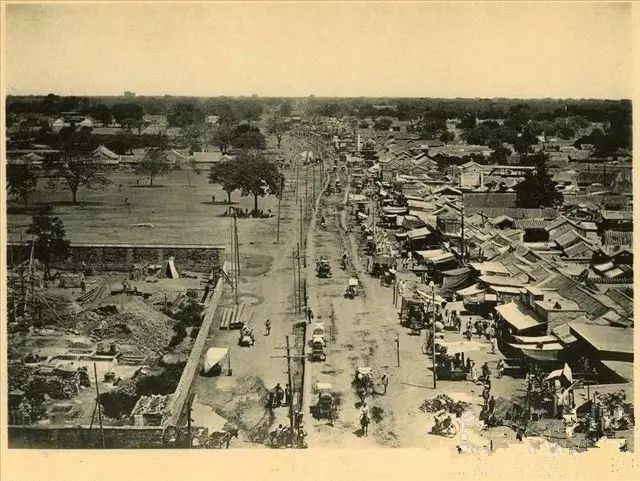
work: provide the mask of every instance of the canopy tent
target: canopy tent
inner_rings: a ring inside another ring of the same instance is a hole
[[[408,239],[413,241],[422,239],[426,238],[430,233],[431,235],[431,230],[427,227],[422,227],[420,228],[411,230],[407,232],[407,235]],[[416,251],[416,253],[423,252],[425,251]]]
[[[209,348],[205,354],[203,369],[204,374],[210,373],[211,369],[222,361],[227,357],[229,350],[228,348],[217,348]]]
[[[554,379],[564,380],[567,385],[573,384],[573,378],[571,369],[566,362],[562,369],[555,370],[550,373],[544,380],[556,380]]]
[[[173,278],[171,279],[179,278],[180,276],[175,266],[174,257],[169,257],[164,263],[163,267],[158,273],[158,277],[163,278]]]
[[[427,261],[428,262],[436,265],[443,264],[450,261],[455,259],[455,255],[453,253],[445,252],[444,253],[428,258]]]
[[[397,206],[387,206],[382,208],[382,213],[385,214],[390,214],[401,215],[408,214],[409,210],[407,207]]]
[[[348,283],[349,286],[351,286],[355,287],[359,285],[358,279],[354,278],[349,278]]]
[[[513,301],[506,304],[500,305],[495,308],[498,313],[507,323],[514,327],[516,331],[521,331],[525,330],[546,324],[532,316],[528,309],[516,302]]]
[[[414,256],[420,257],[425,260],[432,257],[439,255],[446,252],[442,249],[430,249],[428,250],[423,250],[415,251],[413,252]],[[409,233],[406,234],[409,236]]]

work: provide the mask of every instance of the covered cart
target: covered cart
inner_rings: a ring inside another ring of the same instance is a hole
[[[216,375],[220,374],[226,361],[227,370],[228,376],[232,374],[229,351],[229,349],[225,347],[212,347],[207,350],[204,357],[202,372],[205,375]]]
[[[332,392],[332,385],[329,383],[316,383],[316,391],[318,394],[318,399],[316,404],[313,408],[312,413],[315,419],[327,418],[332,422],[336,418],[337,412],[336,400]]]
[[[345,296],[348,298],[352,299],[356,296],[358,295],[359,282],[358,279],[354,278],[349,278],[347,286]]]

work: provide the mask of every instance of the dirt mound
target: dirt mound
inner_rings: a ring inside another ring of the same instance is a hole
[[[160,352],[166,348],[173,334],[174,320],[149,306],[143,301],[137,298],[129,297],[126,303],[117,305],[117,313],[103,318],[99,325],[94,328],[93,332],[100,338],[117,339],[134,343],[145,351]]]
[[[231,386],[220,386],[216,393],[213,408],[226,419],[240,428],[252,442],[264,442],[268,437],[270,426],[275,416],[265,408],[268,391],[261,379],[251,376],[239,377]]]
[[[463,401],[454,401],[452,398],[445,394],[440,394],[434,398],[425,400],[418,409],[422,412],[429,413],[437,412],[441,410],[444,410],[452,413],[461,414],[472,406],[468,403]]]

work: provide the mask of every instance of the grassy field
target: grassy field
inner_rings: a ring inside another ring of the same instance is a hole
[[[192,188],[188,186],[187,173],[183,171],[176,171],[156,180],[157,186],[147,187],[142,179],[138,186],[133,172],[116,171],[108,174],[113,183],[102,190],[79,190],[78,195],[79,205],[72,205],[69,191],[61,187],[59,191],[49,191],[42,180],[30,203],[30,212],[25,213],[19,201],[10,200],[8,204],[8,240],[18,240],[30,222],[33,208],[47,204],[53,206],[53,212],[63,220],[69,240],[79,242],[147,242],[227,244],[229,239],[230,218],[221,216],[229,207],[226,203],[227,196],[218,185],[208,184],[207,171],[191,179]],[[277,199],[273,197],[260,198],[259,207],[265,211],[271,209],[274,217],[270,219],[238,219],[238,226],[241,243],[253,243],[255,237],[262,241],[267,241],[266,236],[275,238]],[[238,191],[231,196],[235,206],[250,210],[253,206],[253,197],[241,197]],[[141,223],[153,223],[153,228],[132,226]],[[216,195],[216,203],[212,204],[212,194]],[[130,207],[125,206],[125,198],[130,203]],[[287,203],[283,201],[283,211]]]

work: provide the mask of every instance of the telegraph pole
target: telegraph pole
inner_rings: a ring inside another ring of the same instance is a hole
[[[300,244],[297,244],[297,252],[296,256],[297,264],[298,286],[298,292],[299,298],[298,300],[299,312],[302,312],[302,284],[301,275],[300,268],[301,270],[300,261]]]
[[[298,282],[296,276],[296,264],[295,253],[292,254],[293,267],[292,272],[293,270],[293,281],[294,303],[294,310],[297,314],[299,312],[298,305],[298,300],[299,296],[298,291]]]
[[[100,395],[98,381],[96,364],[94,361],[93,365],[94,369],[94,376],[96,388],[97,402],[98,416],[99,420],[99,424],[101,439],[101,445],[102,449],[105,449],[105,443],[103,427],[101,411]]]
[[[291,367],[291,359],[304,359],[303,355],[291,355],[290,335],[286,335],[286,340],[286,356],[270,356],[273,358],[286,358],[287,362],[287,370],[289,389],[288,398],[289,408],[290,430],[292,437],[291,441],[293,442],[294,438],[299,434],[295,432],[294,422],[295,424],[293,405],[293,396],[295,389],[294,389],[292,372]]]
[[[284,191],[285,185],[284,178],[281,179],[280,192],[278,198],[277,224],[277,238],[276,242],[279,243],[280,241],[280,230],[281,208],[281,202]]]
[[[460,242],[462,261],[464,262],[466,257],[465,254],[465,244],[464,227],[465,223],[464,222],[464,205],[463,203],[461,210],[461,244]]]
[[[238,280],[240,272],[240,265],[239,246],[238,242],[237,221],[237,216],[234,212],[233,223],[233,262],[235,267],[234,270],[234,280],[235,302],[237,306],[239,302],[238,297]]]

